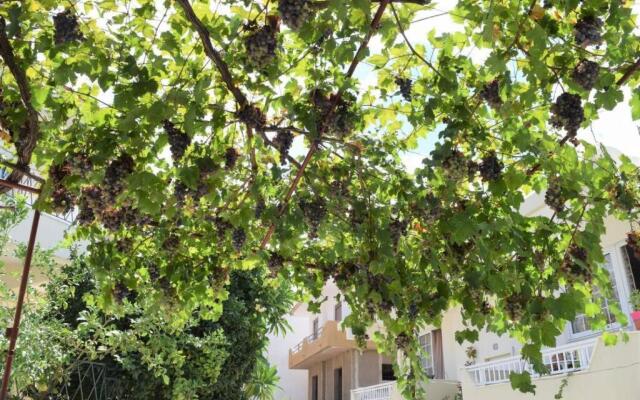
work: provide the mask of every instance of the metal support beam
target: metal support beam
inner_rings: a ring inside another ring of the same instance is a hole
[[[36,236],[40,218],[40,212],[34,209],[34,214],[32,224],[22,275],[17,302],[16,307],[13,326],[7,330],[9,337],[9,346],[6,358],[2,381],[2,386],[0,394],[0,400],[6,400],[13,361],[24,301],[26,293],[32,258],[35,246]]]

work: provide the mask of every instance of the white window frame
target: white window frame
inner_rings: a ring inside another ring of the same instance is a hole
[[[433,336],[431,331],[419,336],[419,344],[424,354],[420,355],[420,360],[423,370],[427,376],[431,377],[435,376],[435,367],[433,357]]]
[[[622,257],[621,251],[624,251],[624,242],[617,242],[614,246],[604,249],[604,253],[605,257],[609,256],[610,260],[610,278],[621,310],[626,313],[627,309],[628,297],[625,267]],[[572,340],[577,340],[592,336],[599,335],[600,331],[595,331],[590,328],[583,331],[574,332],[574,322],[579,318],[587,318],[582,314],[578,314],[574,320],[568,323],[568,331]],[[606,325],[605,330],[617,330],[621,328],[621,324],[618,320]],[[606,309],[609,313],[608,299],[604,299],[607,303]]]

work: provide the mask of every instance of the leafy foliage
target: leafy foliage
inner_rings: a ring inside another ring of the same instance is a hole
[[[597,265],[604,261],[599,239],[607,215],[638,221],[639,169],[624,157],[618,163],[603,149],[577,140],[579,128],[586,128],[603,110],[611,110],[624,99],[624,88],[637,86],[639,43],[629,1],[460,1],[450,15],[461,24],[463,32],[429,32],[420,43],[411,43],[404,31],[420,13],[435,6],[419,2],[221,1],[221,8],[212,9],[206,0],[140,1],[80,0],[67,12],[55,0],[4,1],[0,14],[6,21],[2,55],[12,74],[3,74],[3,104],[7,105],[0,122],[12,133],[19,159],[36,139],[34,161],[42,168],[69,171],[59,176],[51,173],[39,205],[43,210],[68,209],[70,201],[83,207],[77,238],[89,241],[88,263],[95,271],[101,294],[94,303],[109,313],[123,313],[131,302],[149,319],[171,315],[171,329],[182,329],[194,313],[213,322],[221,315],[233,271],[278,265],[272,274],[261,275],[267,286],[286,279],[316,298],[325,280],[332,276],[354,312],[344,322],[361,334],[376,319],[387,328],[375,337],[381,349],[394,352],[399,338],[409,337],[424,324],[436,324],[452,304],[460,304],[467,327],[457,337],[476,338],[478,330],[514,335],[530,345],[523,355],[535,363],[541,345],[553,345],[553,334],[584,309],[594,285],[606,292],[607,276]],[[422,166],[409,173],[400,162],[404,151],[414,151],[427,137],[438,137]],[[530,192],[545,193],[554,216],[522,216],[520,207]],[[80,34],[57,44],[53,16],[65,12],[79,21]],[[412,383],[421,377],[416,356],[398,376]],[[526,377],[514,377],[514,385],[524,390],[532,389]],[[90,168],[65,168],[72,160],[89,160]],[[367,83],[356,72],[359,64],[369,63]],[[415,343],[400,341],[409,357],[416,354]],[[469,48],[485,49],[487,57],[469,57]],[[178,237],[175,246],[164,247],[168,237]],[[42,116],[35,127],[31,106]],[[9,65],[9,47],[19,64]],[[372,34],[381,46],[367,46]],[[27,70],[28,88],[19,70]]]

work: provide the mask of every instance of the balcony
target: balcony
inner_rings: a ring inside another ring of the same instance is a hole
[[[339,329],[339,321],[327,321],[318,331],[308,336],[289,351],[289,368],[294,369],[308,369],[315,363],[326,360],[333,357],[346,350],[354,349],[358,348],[356,341],[349,338],[346,331]],[[367,341],[366,349],[376,349],[372,341]]]
[[[532,375],[533,383],[536,387],[536,398],[553,398],[564,384],[563,398],[568,400],[577,399],[636,399],[640,393],[640,332],[629,332],[629,342],[620,341],[615,346],[605,346],[602,339],[587,340],[543,351],[543,360],[549,371],[546,375],[535,374],[528,363],[517,357],[469,366],[461,375],[463,397],[478,400],[491,400],[508,399],[519,400],[530,399],[531,395],[525,395],[512,389],[508,379],[511,372],[520,373],[528,370]]]
[[[375,385],[351,390],[350,400],[402,400],[403,398],[398,389],[395,381]],[[436,400],[445,399],[454,399],[459,391],[459,383],[455,381],[436,379],[431,379],[424,386],[427,398]]]

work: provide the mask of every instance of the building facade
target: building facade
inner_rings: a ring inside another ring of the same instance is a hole
[[[509,374],[533,369],[519,356],[522,344],[512,338],[482,331],[477,342],[458,344],[454,332],[465,329],[459,308],[452,308],[445,313],[440,326],[426,329],[419,334],[419,343],[430,356],[422,361],[428,375],[434,377],[426,384],[427,398],[431,400],[553,399],[560,392],[565,400],[600,399],[640,400],[640,332],[634,330],[631,320],[626,323],[616,321],[606,301],[601,304],[608,321],[607,330],[613,332],[626,331],[628,342],[621,341],[615,346],[604,346],[601,331],[593,331],[586,315],[578,315],[556,339],[556,347],[543,350],[543,359],[550,373],[543,376],[532,375],[537,395],[514,392],[510,385]],[[328,282],[322,294],[326,300],[318,314],[309,314],[301,303],[291,313],[308,320],[304,339],[289,351],[289,368],[308,371],[308,386],[305,393],[299,393],[291,398],[313,400],[401,400],[392,371],[390,358],[377,354],[374,343],[367,343],[366,349],[358,349],[349,330],[341,327],[340,322],[348,312],[348,306],[336,300],[338,290],[333,282]],[[604,267],[610,272],[616,305],[628,316],[632,311],[629,300],[632,291],[640,289],[640,260],[626,247],[626,236],[630,224],[610,217],[606,222],[606,232],[601,239],[606,261]],[[521,210],[524,215],[551,215],[551,211],[544,205],[544,195],[532,195],[525,202]]]

